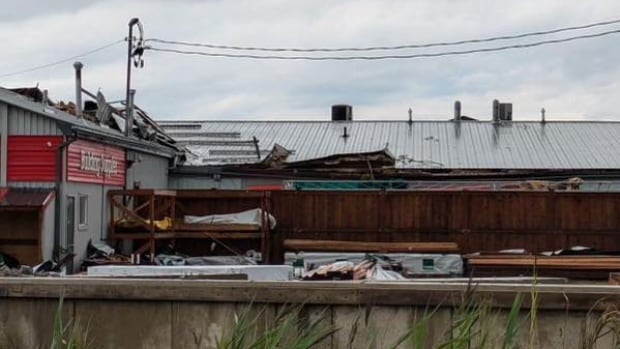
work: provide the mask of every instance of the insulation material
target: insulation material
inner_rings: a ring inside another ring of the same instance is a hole
[[[201,216],[196,216],[186,215],[183,221],[187,224],[241,224],[261,226],[261,216],[264,212],[259,208],[249,210],[230,214],[220,214]],[[272,215],[268,215],[270,229],[274,229],[276,225],[276,219]]]
[[[249,281],[285,281],[292,280],[293,270],[292,266],[276,265],[234,265],[212,266],[201,266],[197,265],[187,266],[149,266],[145,265],[133,266],[124,266],[96,266],[87,268],[87,277],[94,277],[185,277],[208,275],[219,275],[242,274],[247,275]]]
[[[404,276],[459,276],[463,274],[463,261],[460,255],[456,254],[382,254],[376,256],[386,257],[390,260],[402,264]],[[364,260],[367,254],[361,253],[304,253],[300,254],[290,253],[285,253],[285,264],[290,265],[297,259],[303,259],[307,269],[313,269],[319,266],[330,264],[339,261],[348,261],[356,264]]]

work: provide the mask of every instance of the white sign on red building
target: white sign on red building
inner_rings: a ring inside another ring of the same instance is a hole
[[[69,181],[117,186],[124,186],[126,178],[126,155],[125,150],[121,148],[83,140],[79,140],[68,146],[67,178]]]

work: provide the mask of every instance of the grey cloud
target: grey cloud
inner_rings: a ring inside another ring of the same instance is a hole
[[[462,100],[466,114],[487,118],[493,97],[514,101],[517,118],[536,118],[543,105],[553,118],[614,118],[615,102],[620,97],[618,57],[620,53],[614,42],[619,38],[611,37],[538,48],[466,56],[401,61],[357,62],[281,62],[182,56],[146,51],[146,68],[135,72],[133,83],[138,90],[137,99],[139,104],[159,118],[300,118],[325,118],[330,102],[354,103],[356,118],[404,118],[408,107],[412,105],[418,118],[445,118],[450,116],[454,99]],[[1,74],[71,56],[125,36],[129,17],[139,16],[144,24],[147,37],[154,37],[238,45],[324,47],[386,45],[463,39],[538,30],[610,19],[620,10],[620,3],[615,1],[579,2],[527,0],[516,2],[430,0],[420,1],[389,0],[327,1],[244,0],[236,1],[65,1],[45,2],[31,0],[17,2],[10,10],[22,16],[0,14],[0,40],[3,44]],[[125,48],[121,45],[84,59],[86,84],[91,90],[101,88],[109,99],[123,97]],[[37,81],[57,99],[72,99],[72,63],[53,68],[0,80],[2,86],[34,85]]]

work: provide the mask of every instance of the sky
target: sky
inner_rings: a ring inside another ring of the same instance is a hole
[[[452,117],[454,100],[461,100],[463,114],[483,120],[490,120],[492,99],[513,103],[514,120],[539,120],[541,108],[545,107],[547,120],[620,120],[620,44],[620,34],[534,48],[459,56],[396,60],[360,61],[275,61],[181,55],[147,50],[144,56],[145,68],[133,70],[132,86],[137,90],[135,102],[155,119],[211,120],[329,120],[331,104],[351,104],[355,120],[407,120],[407,110],[412,107],[414,120],[444,120]],[[145,38],[244,46],[277,47],[341,47],[401,45],[480,38],[559,28],[620,18],[620,1],[533,0],[507,1],[479,0],[225,0],[154,0],[128,1],[58,0],[42,2],[38,0],[0,0],[3,10],[0,14],[0,76],[75,56],[126,37],[129,18],[138,17],[144,26]],[[123,42],[78,60],[84,63],[83,84],[87,90],[103,92],[108,100],[124,99],[127,46]],[[7,88],[37,86],[48,90],[52,100],[74,100],[74,86],[72,61],[47,68],[0,78],[0,86]],[[537,41],[531,38],[482,45],[390,52],[404,54],[484,47]],[[552,35],[544,39],[553,39],[620,28],[620,24],[602,28]],[[149,43],[154,47],[165,47],[161,44]]]

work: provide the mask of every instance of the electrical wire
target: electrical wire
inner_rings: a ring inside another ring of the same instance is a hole
[[[39,70],[57,65],[71,61],[75,59],[84,57],[98,52],[113,46],[124,41],[124,38],[105,45],[83,53],[76,55],[60,60],[26,69],[14,72],[4,74],[0,75],[0,78],[3,78]]]
[[[467,55],[477,53],[492,52],[526,48],[562,43],[578,40],[594,38],[620,33],[620,30],[615,30],[586,35],[576,36],[566,38],[541,41],[523,44],[519,44],[495,47],[456,51],[452,51],[399,55],[363,56],[288,56],[266,55],[240,54],[194,51],[188,51],[173,49],[146,46],[145,48],[154,51],[190,55],[196,55],[213,57],[239,58],[269,60],[299,60],[322,61],[332,60],[339,61],[362,60],[408,59],[425,58],[461,55]]]
[[[483,43],[504,40],[519,39],[529,37],[553,34],[569,31],[587,29],[602,26],[606,26],[620,23],[620,19],[605,21],[576,26],[560,28],[550,30],[531,32],[519,34],[493,37],[478,39],[473,39],[445,42],[440,42],[420,44],[410,44],[391,46],[356,47],[334,48],[273,48],[242,46],[222,45],[207,43],[198,43],[168,40],[156,38],[145,39],[145,42],[153,42],[173,45],[210,48],[215,49],[273,52],[333,52],[356,51],[369,51],[392,50],[426,48],[458,45],[474,43]]]

